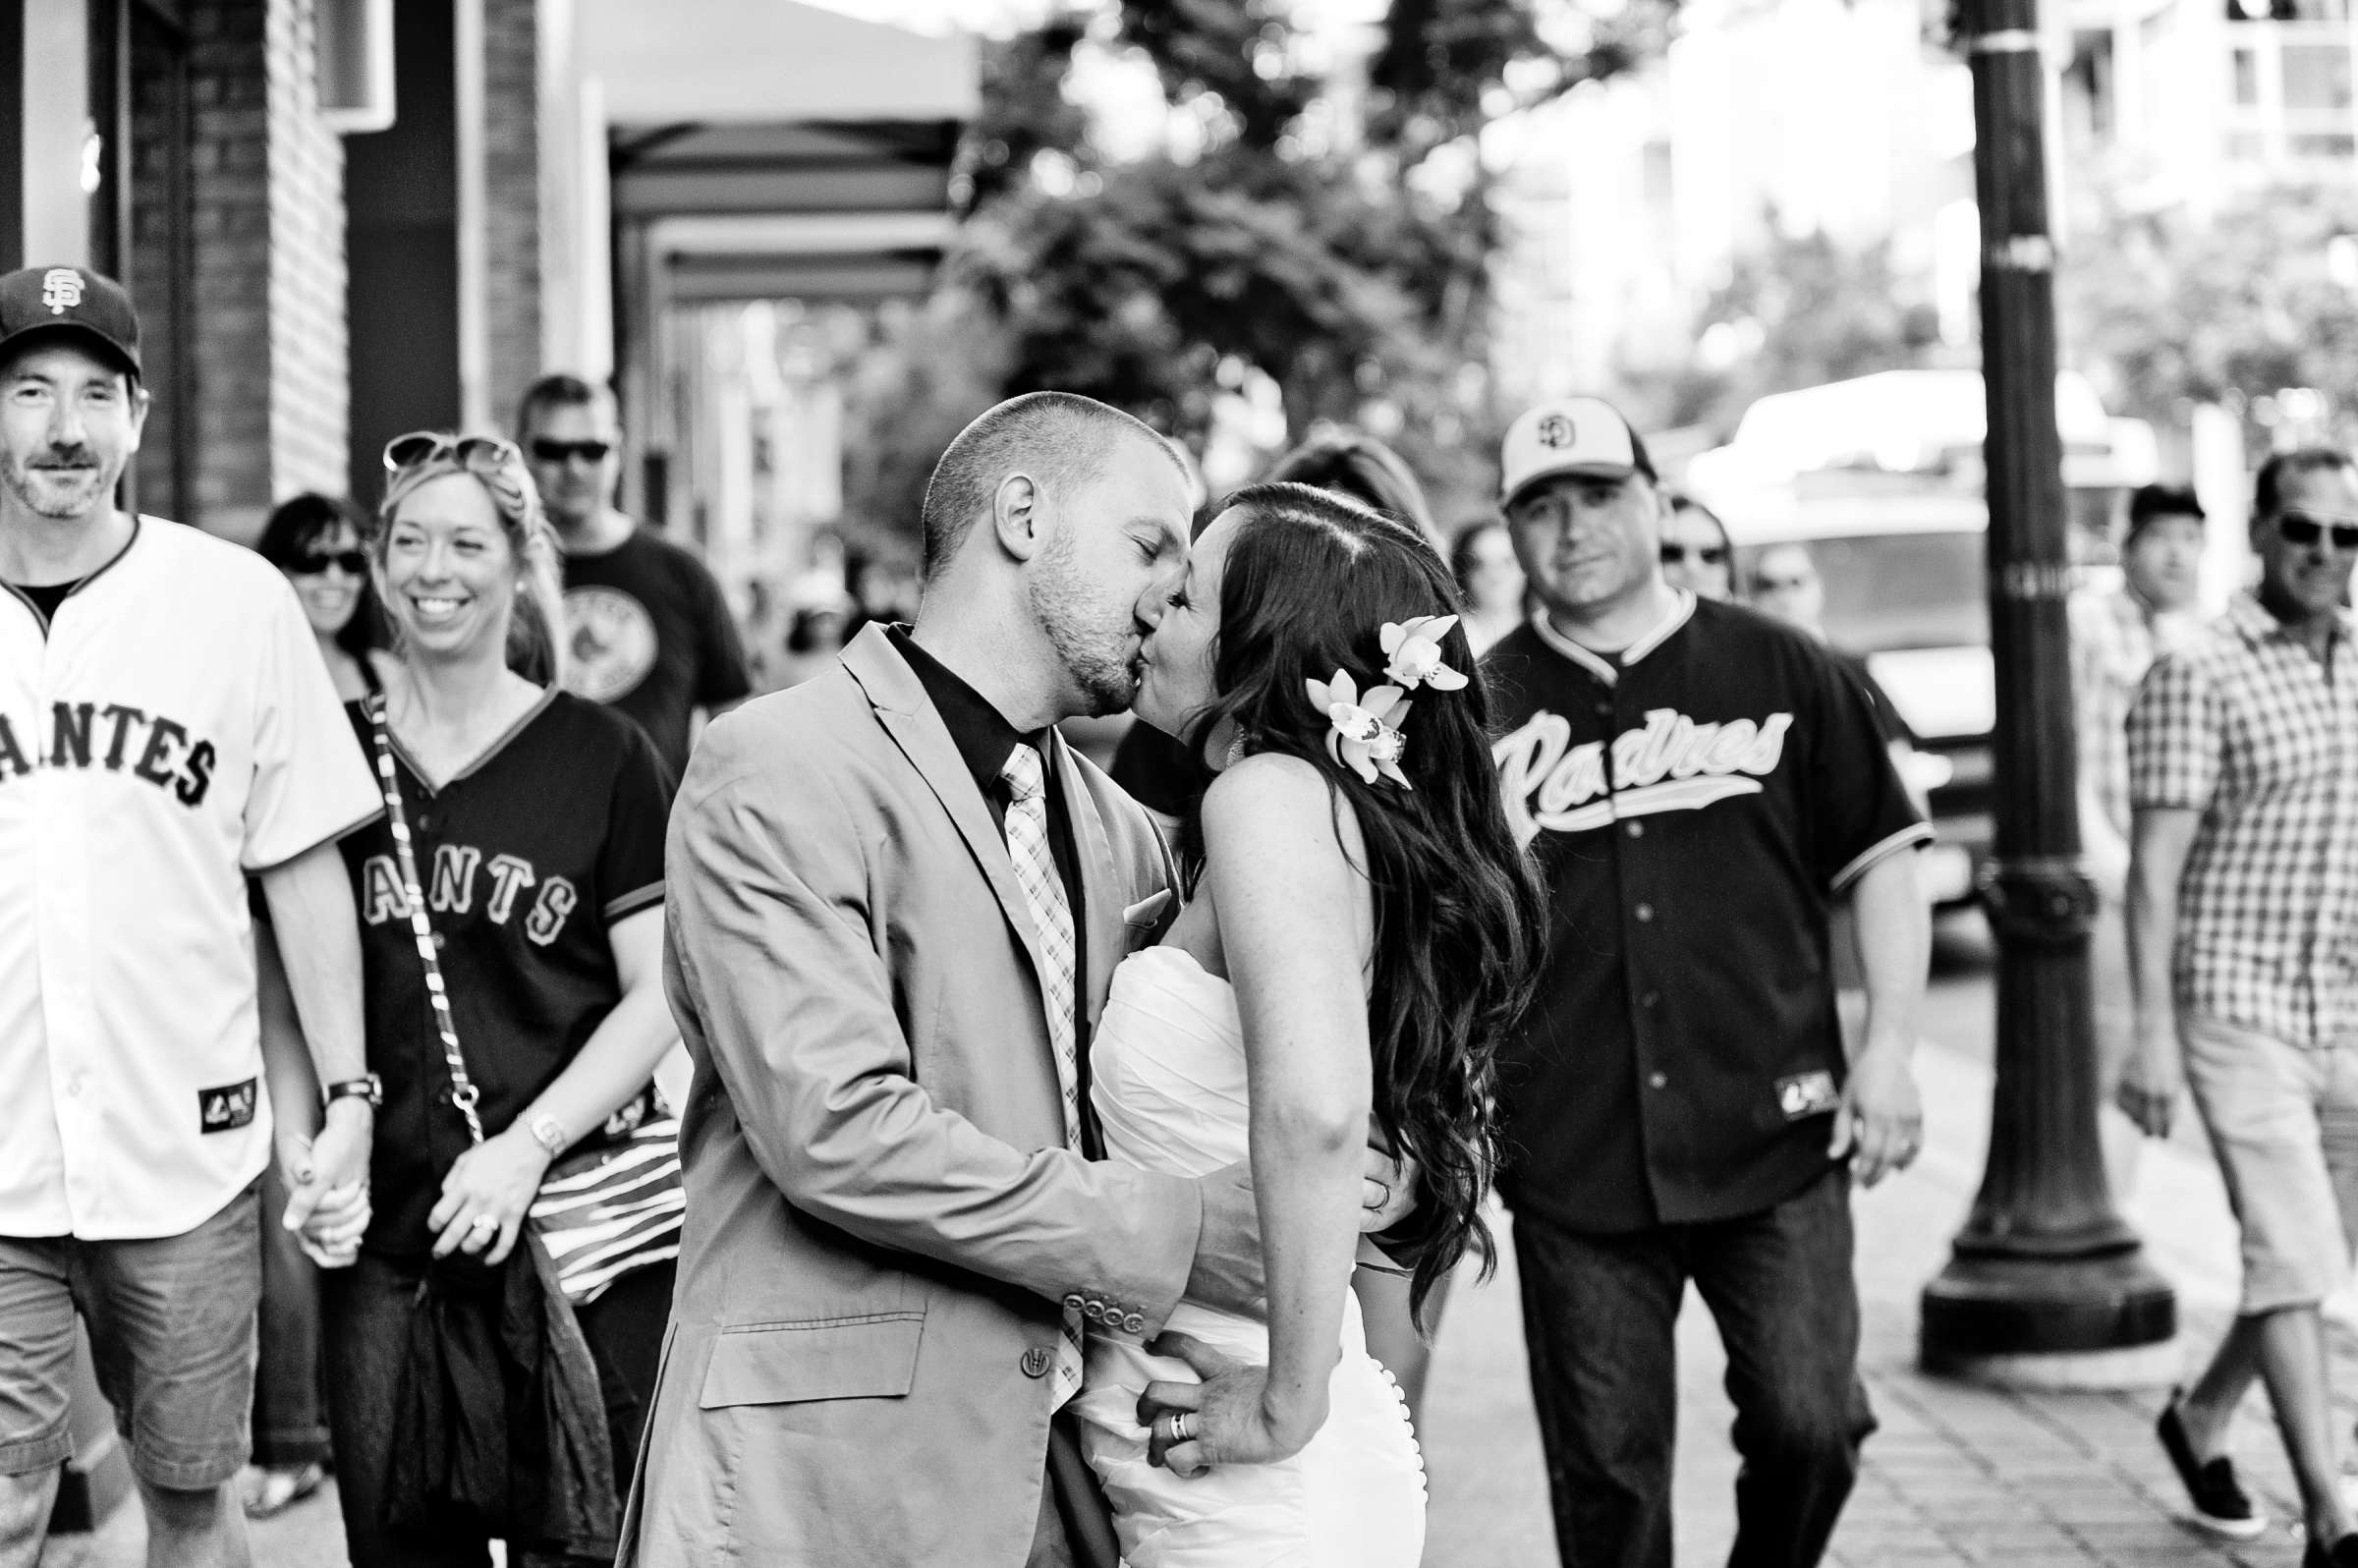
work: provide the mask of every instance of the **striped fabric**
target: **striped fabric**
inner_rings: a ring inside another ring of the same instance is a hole
[[[685,1204],[679,1149],[679,1121],[666,1113],[645,1123],[625,1141],[557,1161],[546,1174],[529,1214],[555,1265],[565,1294],[576,1305],[595,1300],[615,1278],[631,1270],[677,1258]]]
[[[1013,747],[1001,774],[1011,793],[1004,825],[1012,862],[1038,937],[1043,962],[1039,975],[1046,1021],[1062,1093],[1064,1128],[1067,1148],[1082,1148],[1075,1012],[1078,964],[1075,925],[1062,877],[1055,864],[1049,836],[1043,760],[1038,749],[1020,742]],[[1078,1308],[1066,1307],[1062,1316],[1055,1387],[1059,1407],[1081,1389],[1085,1372],[1085,1322]]]

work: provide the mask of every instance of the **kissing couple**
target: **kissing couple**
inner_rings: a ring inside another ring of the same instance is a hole
[[[669,828],[667,988],[696,1068],[682,1132],[688,1200],[674,1314],[623,1530],[624,1564],[1205,1568],[1266,1564],[1412,1568],[1423,1549],[1424,1472],[1403,1405],[1365,1346],[1349,1283],[1365,1232],[1413,1268],[1416,1301],[1487,1237],[1479,1209],[1497,1159],[1492,1046],[1521,1006],[1546,916],[1500,808],[1484,704],[1442,560],[1413,528],[1330,493],[1283,483],[1239,491],[1190,544],[1192,481],[1175,451],[1147,425],[1092,400],[1047,391],[1003,402],[963,430],[937,464],[924,501],[924,592],[914,628],[867,627],[829,672],[718,719],[688,766]],[[1213,776],[1174,854],[1144,811],[1057,735],[1057,720],[1128,709],[1202,753]]]

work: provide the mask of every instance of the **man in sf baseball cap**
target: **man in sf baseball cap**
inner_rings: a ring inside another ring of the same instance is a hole
[[[1614,407],[1596,397],[1569,397],[1543,402],[1518,417],[1509,427],[1502,446],[1501,505],[1510,507],[1526,489],[1542,479],[1564,475],[1620,480],[1639,473],[1654,480],[1656,474],[1642,440]]]
[[[139,315],[125,290],[116,281],[84,267],[53,265],[28,267],[0,276],[0,364],[38,341],[78,341],[121,367],[137,381],[140,375]]]

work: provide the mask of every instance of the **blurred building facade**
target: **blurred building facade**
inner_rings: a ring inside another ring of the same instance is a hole
[[[375,500],[383,442],[408,428],[503,429],[525,383],[546,367],[616,377],[635,450],[625,498],[649,517],[695,538],[718,506],[736,529],[767,522],[747,508],[757,454],[811,446],[709,425],[750,420],[748,396],[784,372],[746,364],[751,340],[714,353],[709,310],[778,298],[870,299],[921,289],[947,234],[947,169],[961,122],[975,111],[980,70],[971,38],[922,36],[776,0],[7,0],[0,11],[0,266],[76,261],[123,276],[141,308],[156,409],[135,476],[138,505],[235,538],[253,538],[274,502],[310,487]]]
[[[1889,244],[1894,270],[1942,301],[1944,321],[1955,299],[1969,299],[1977,239],[1972,221],[1970,77],[1964,64],[1928,40],[1918,0],[1699,0],[1681,9],[1676,35],[1661,58],[1605,81],[1588,84],[1496,131],[1488,149],[1511,242],[1500,269],[1499,375],[1507,388],[1532,395],[1612,383],[1623,370],[1673,366],[1704,351],[1699,309],[1743,256],[1764,248],[1774,234],[1824,234],[1848,248]]]
[[[2184,207],[2201,216],[2243,193],[2278,184],[2346,181],[2358,174],[2358,97],[2353,96],[2351,13],[2347,0],[2075,0],[2065,14],[2070,34],[2061,86],[2066,134],[2075,151],[2133,207]]]
[[[1974,137],[1969,68],[1939,37],[1946,22],[1920,0],[1698,0],[1682,8],[1664,56],[1495,128],[1486,150],[1510,240],[1498,271],[1497,373],[1513,395],[1612,384],[1619,374],[1712,353],[1698,311],[1739,257],[1763,248],[1772,233],[1823,234],[1846,248],[1887,245],[1893,273],[1934,299],[1948,342],[1970,341],[1979,240],[1970,162]],[[2140,210],[2183,209],[2198,219],[2253,189],[2358,178],[2358,97],[2353,91],[2351,0],[2065,0],[2045,9],[2057,218],[2098,197]]]

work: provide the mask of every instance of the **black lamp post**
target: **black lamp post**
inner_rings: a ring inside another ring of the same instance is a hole
[[[2097,895],[2082,868],[2065,601],[2070,582],[2055,396],[2056,357],[2037,0],[1968,0],[1977,134],[1976,175],[1983,242],[1981,299],[1988,418],[1989,587],[1996,682],[1994,861],[1983,892],[1998,945],[1995,1093],[1985,1181],[1946,1268],[1923,1292],[1920,1352],[1927,1370],[2055,1383],[2132,1381],[2166,1351],[2175,1329],[2175,1297],[2147,1261],[2107,1192],[2098,1134],[2089,935]]]

